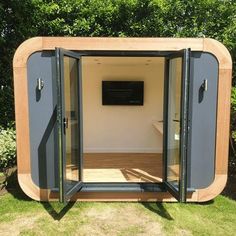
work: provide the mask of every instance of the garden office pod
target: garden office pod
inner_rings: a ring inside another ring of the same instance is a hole
[[[210,200],[219,194],[224,188],[227,178],[231,77],[232,64],[230,54],[222,44],[212,39],[200,38],[92,38],[70,37],[38,37],[27,40],[19,46],[14,57],[14,79],[17,144],[17,159],[19,184],[25,193],[33,199],[44,201],[59,200],[64,202],[69,200],[94,201],[163,201],[198,202]]]

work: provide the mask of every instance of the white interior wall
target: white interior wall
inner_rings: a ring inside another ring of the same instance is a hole
[[[83,99],[83,114],[84,152],[124,152],[143,153],[147,152],[151,153],[162,152],[162,135],[154,128],[153,123],[163,119],[163,92],[164,70],[164,58],[125,58],[109,57],[95,58],[83,57],[82,62],[82,77]],[[144,81],[144,106],[102,106],[102,80],[139,80]]]

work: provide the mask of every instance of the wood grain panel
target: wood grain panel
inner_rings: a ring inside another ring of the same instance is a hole
[[[31,38],[23,42],[17,49],[14,55],[13,62],[13,66],[14,68],[19,67],[26,67],[27,61],[30,55],[35,52],[40,51],[44,48],[42,46],[43,38],[41,37],[33,37],[35,38]]]
[[[219,69],[227,69],[231,70],[232,68],[232,61],[231,56],[229,52],[225,46],[223,44],[216,40],[208,38],[205,38],[203,44],[203,50],[212,54],[218,59],[219,65]]]
[[[208,201],[214,198],[222,192],[226,184],[227,180],[227,175],[219,175],[217,174],[213,183],[208,187],[204,189],[198,190],[198,196],[197,201],[199,202],[203,202]]]
[[[228,69],[221,69],[219,72],[218,98],[218,102],[217,123],[217,127],[216,150],[216,174],[223,174],[227,175],[228,163],[228,153],[229,143],[230,121],[230,104],[231,90],[231,86],[232,70]]]
[[[37,201],[45,201],[49,200],[48,194],[49,196],[49,190],[45,189],[41,189],[34,184],[31,177],[31,174],[26,174],[18,173],[18,181],[21,188],[27,195],[28,196],[33,199]]]
[[[15,110],[16,129],[17,153],[17,157],[18,173],[30,173],[30,151],[29,128],[29,119],[28,96],[28,91],[26,79],[27,75],[26,71],[26,67],[22,67],[24,68],[14,68],[14,88]]]
[[[196,51],[203,51],[203,39],[195,38],[178,38],[180,39],[172,38],[121,38],[109,37],[111,38],[93,37],[43,37],[43,50],[53,50],[57,47],[62,47],[71,50],[121,50],[134,51],[139,50],[146,51],[144,50],[151,51],[156,51],[154,50],[163,51],[174,51],[189,47]]]

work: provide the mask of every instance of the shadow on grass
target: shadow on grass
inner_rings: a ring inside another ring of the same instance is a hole
[[[168,212],[163,205],[163,203],[149,202],[142,202],[142,205],[146,208],[151,211],[168,220],[174,220]]]
[[[160,202],[142,202],[142,205],[149,210],[157,214],[163,218],[164,218],[170,221],[174,220],[174,219],[168,212],[164,206],[164,204]],[[170,202],[167,204],[180,204],[180,210],[182,205],[183,208],[190,206],[188,205],[197,205],[208,206],[214,204],[214,199],[206,202],[190,202],[186,203]]]
[[[59,221],[63,218],[68,211],[72,208],[75,203],[76,202],[69,202],[65,205],[60,204],[60,206],[59,207],[55,207],[51,204],[49,203],[51,202],[41,202],[41,204],[42,204],[44,208],[53,219]]]
[[[60,221],[73,206],[74,206],[75,202],[70,202],[66,205],[65,205],[55,202],[49,203],[51,202],[40,202],[40,203],[50,216],[55,220]],[[12,195],[15,199],[17,199],[21,201],[34,201],[25,194],[21,189],[18,183],[17,178],[17,171],[14,171],[9,177],[8,175],[7,182],[6,191]],[[142,205],[147,209],[164,218],[168,220],[174,220],[173,218],[168,212],[164,206],[163,203],[149,202],[142,202]],[[214,200],[210,200],[210,201],[198,203],[189,203],[187,204],[209,205],[214,204]],[[229,197],[229,194],[224,194],[224,192],[223,191],[223,195]]]
[[[66,205],[55,202],[51,204],[50,202],[40,202],[40,203],[48,213],[54,220],[60,221],[65,215],[73,206],[76,203],[74,202],[70,202],[67,204]],[[22,201],[34,201],[25,194],[20,187],[17,178],[17,172],[16,170],[10,174],[7,178],[7,182],[6,191],[12,195],[15,199]]]

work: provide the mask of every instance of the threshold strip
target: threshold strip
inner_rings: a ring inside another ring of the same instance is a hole
[[[163,183],[83,183],[83,186],[81,190],[79,191],[84,192],[164,192],[166,191],[163,185]]]

